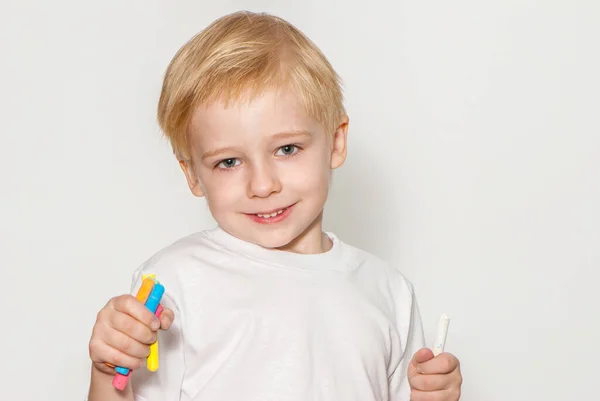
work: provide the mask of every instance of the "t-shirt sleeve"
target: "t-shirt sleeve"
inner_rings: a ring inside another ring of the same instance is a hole
[[[180,400],[181,389],[185,371],[185,366],[181,318],[178,306],[169,293],[168,283],[163,283],[157,275],[158,280],[165,285],[165,293],[160,301],[164,308],[172,309],[175,316],[173,323],[167,331],[159,331],[158,339],[159,368],[152,373],[144,366],[132,372],[130,381],[136,401],[176,401]],[[133,294],[141,284],[142,273],[140,268],[134,275],[132,286]]]
[[[403,353],[400,362],[392,374],[389,378],[389,401],[410,401],[410,387],[407,376],[407,371],[413,356],[417,351],[425,346],[425,342],[421,317],[417,301],[411,284],[407,282],[404,284],[408,287],[410,295],[407,300],[411,305],[405,305],[399,309],[397,320],[398,329],[402,339],[402,349]]]

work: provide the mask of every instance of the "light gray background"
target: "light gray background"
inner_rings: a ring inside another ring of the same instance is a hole
[[[110,297],[128,291],[132,270],[155,252],[180,237],[213,225],[203,201],[193,198],[155,123],[155,109],[163,72],[177,48],[214,18],[241,8],[273,12],[292,21],[319,44],[344,78],[350,121],[348,164],[336,173],[325,225],[345,240],[397,263],[416,287],[428,340],[432,340],[438,316],[446,312],[452,317],[447,348],[461,359],[465,379],[463,401],[564,401],[597,399],[600,317],[600,194],[599,7],[596,1],[472,0],[371,1],[354,3],[330,0],[276,1],[41,1],[5,0],[0,3],[0,192],[0,266],[2,270],[0,400],[82,400],[88,388],[87,345],[96,313]]]

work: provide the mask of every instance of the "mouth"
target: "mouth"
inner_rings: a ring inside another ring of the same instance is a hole
[[[295,204],[282,208],[258,213],[254,213],[246,214],[254,221],[260,223],[267,224],[279,222],[283,221],[284,219],[288,217]]]
[[[263,218],[272,218],[277,216],[284,212],[285,209],[287,209],[288,208],[283,208],[276,211],[264,213],[257,213],[256,216]]]

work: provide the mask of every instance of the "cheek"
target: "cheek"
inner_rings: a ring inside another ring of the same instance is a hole
[[[330,172],[328,154],[314,153],[304,158],[289,169],[289,179],[288,184],[293,186],[297,190],[312,196],[322,196],[322,192],[327,190],[329,183]]]
[[[236,188],[243,188],[243,182],[240,182],[241,175],[235,172],[211,172],[202,174],[201,179],[204,184],[206,200],[211,210],[215,212],[228,208],[230,205],[235,203],[239,197],[238,194],[239,191],[235,191]]]

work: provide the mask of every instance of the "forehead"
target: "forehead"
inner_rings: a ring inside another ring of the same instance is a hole
[[[217,142],[226,142],[251,140],[256,141],[282,132],[301,131],[307,131],[315,134],[322,129],[321,124],[314,118],[306,113],[304,106],[296,95],[290,90],[270,90],[250,100],[238,100],[227,105],[223,102],[218,102],[198,108],[194,113],[190,122],[189,131],[191,146],[200,147]]]

